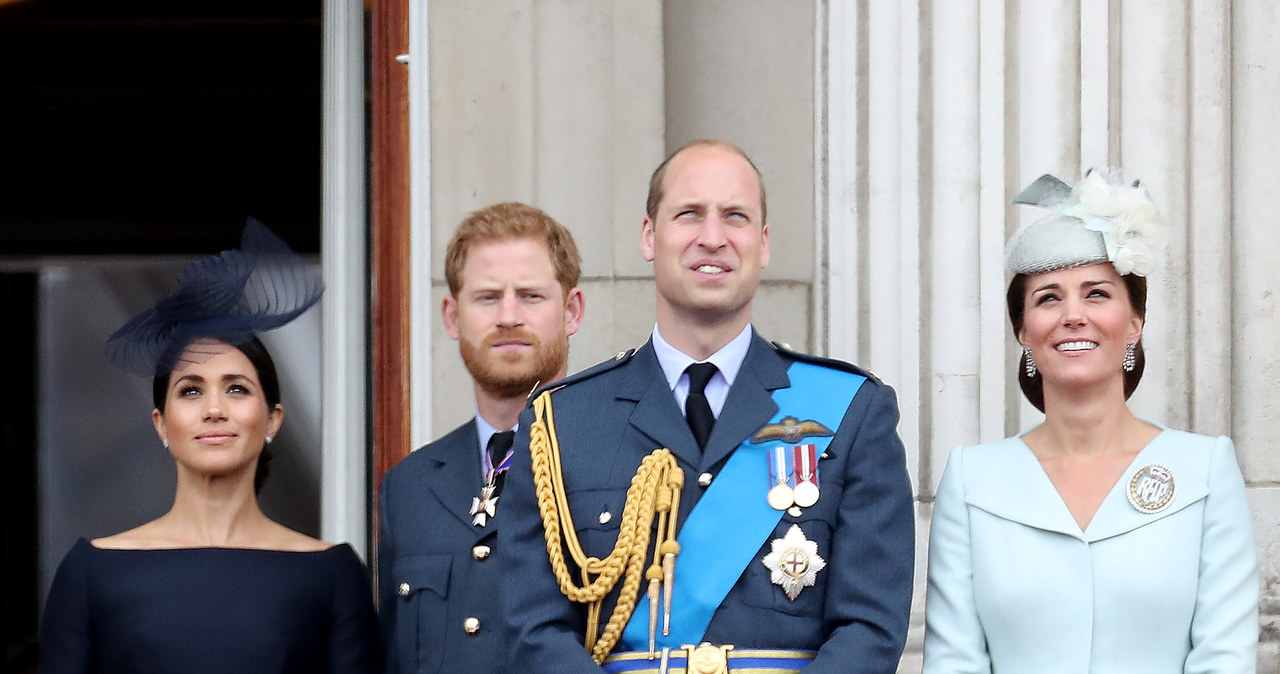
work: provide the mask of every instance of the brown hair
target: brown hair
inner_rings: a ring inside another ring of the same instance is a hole
[[[445,276],[451,293],[455,295],[461,290],[464,270],[470,247],[474,244],[525,238],[531,238],[543,242],[547,247],[557,280],[565,294],[578,285],[581,268],[581,258],[571,234],[566,228],[540,209],[518,202],[506,202],[493,205],[471,212],[460,224],[449,242],[445,259]]]
[[[750,165],[756,176],[760,193],[761,218],[762,224],[767,222],[767,210],[764,181],[759,170],[747,154],[739,147],[727,142],[710,139],[701,139],[686,143],[673,152],[656,168],[651,177],[646,204],[646,213],[650,220],[656,222],[658,209],[664,196],[665,184],[665,176],[672,161],[685,150],[695,147],[711,147],[723,149],[740,156]]]
[[[1011,281],[1006,296],[1007,307],[1015,339],[1023,328],[1026,293],[1030,275],[1026,274],[1016,274]],[[1021,389],[1030,403],[1040,411],[1044,412],[1044,401],[1043,382],[1041,376],[1031,377],[1026,375],[1025,352],[1018,360],[1018,381]],[[1145,277],[1130,274],[1120,276],[1128,292],[1130,303],[1134,311],[1145,321],[1147,306],[1147,282]],[[1145,368],[1145,356],[1143,346],[1140,339],[1135,348],[1135,365],[1133,370],[1124,372],[1124,395],[1126,400],[1131,396],[1141,379]]]

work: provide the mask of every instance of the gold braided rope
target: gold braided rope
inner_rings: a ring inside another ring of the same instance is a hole
[[[675,511],[678,507],[684,476],[669,448],[656,449],[643,459],[627,491],[617,541],[612,552],[604,560],[587,556],[579,543],[567,500],[549,390],[534,400],[535,421],[531,425],[530,453],[538,507],[543,521],[549,559],[562,593],[573,602],[588,604],[588,623],[584,643],[597,664],[602,663],[619,639],[635,608],[655,515],[662,513],[656,550],[674,554],[679,549],[675,541]],[[602,633],[597,637],[602,602],[620,578],[624,578],[617,603]],[[581,587],[574,582],[564,555],[566,548],[583,575]]]

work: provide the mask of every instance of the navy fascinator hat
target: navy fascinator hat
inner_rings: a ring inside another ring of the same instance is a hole
[[[279,327],[291,321],[316,303],[324,291],[319,267],[306,262],[260,222],[249,217],[238,250],[230,250],[192,262],[181,274],[176,288],[154,306],[128,321],[107,340],[106,353],[112,363],[126,371],[143,376],[158,376],[183,366],[178,361],[193,340],[214,339],[235,345],[249,341],[259,333]]]

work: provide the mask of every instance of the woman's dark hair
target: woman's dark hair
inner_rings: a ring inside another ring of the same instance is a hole
[[[247,341],[233,346],[244,354],[256,370],[268,409],[272,410],[280,401],[280,389],[277,371],[274,362],[265,346],[256,336]],[[173,370],[154,376],[153,383],[153,402],[156,409],[164,413],[167,394]],[[258,460],[254,481],[255,494],[261,490],[269,471],[268,465],[272,457],[269,446],[264,448]]]
[[[1030,275],[1024,274],[1016,274],[1011,281],[1006,296],[1006,303],[1015,339],[1022,330],[1025,310],[1025,298]],[[1025,373],[1025,354],[1019,357],[1018,370],[1018,381],[1021,389],[1028,400],[1039,411],[1044,412],[1044,401],[1043,382],[1041,377],[1028,377]],[[1120,276],[1127,289],[1132,308],[1144,322],[1147,308],[1147,282],[1145,277],[1129,274]],[[1131,396],[1141,379],[1145,368],[1145,356],[1143,346],[1140,339],[1135,348],[1135,365],[1133,371],[1124,371],[1124,395],[1126,400]]]

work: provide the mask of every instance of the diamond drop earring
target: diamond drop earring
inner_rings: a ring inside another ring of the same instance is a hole
[[[1135,369],[1136,363],[1136,343],[1127,343],[1125,354],[1122,364],[1123,370],[1126,372],[1131,372]]]
[[[1037,373],[1037,368],[1030,347],[1023,347],[1023,352],[1025,360],[1025,372],[1027,377],[1034,378]]]

